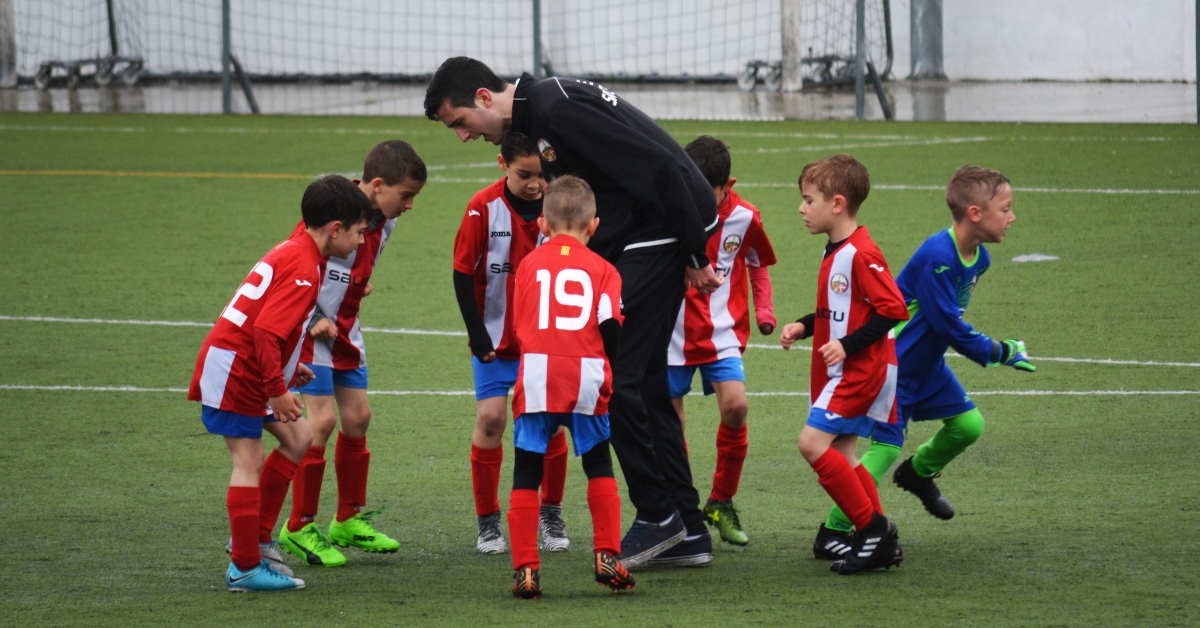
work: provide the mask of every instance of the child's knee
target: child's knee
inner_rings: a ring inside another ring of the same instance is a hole
[[[744,398],[740,400],[725,403],[720,406],[721,423],[727,427],[738,428],[745,425],[748,412],[748,407]]]
[[[977,408],[954,417],[948,421],[948,426],[952,429],[955,440],[965,445],[969,445],[975,442],[982,436],[985,426],[984,418]]]

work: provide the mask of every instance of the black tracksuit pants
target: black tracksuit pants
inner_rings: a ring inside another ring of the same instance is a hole
[[[613,373],[613,394],[610,404],[612,443],[625,477],[630,498],[637,510],[638,518],[659,523],[677,509],[691,534],[703,530],[704,523],[684,444],[682,426],[670,400],[667,376],[667,352],[674,325],[685,289],[685,258],[671,246],[630,250],[623,253],[616,264],[622,279],[622,304],[625,317]]]

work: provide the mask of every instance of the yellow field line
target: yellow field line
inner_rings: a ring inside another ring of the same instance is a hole
[[[276,173],[239,173],[135,171],[83,170],[56,170],[0,170],[0,175],[21,176],[39,175],[60,176],[101,176],[146,177],[199,178],[271,179],[282,180],[311,180],[313,176],[307,175]]]

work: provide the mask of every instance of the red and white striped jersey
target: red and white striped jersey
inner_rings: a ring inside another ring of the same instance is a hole
[[[818,277],[817,305],[812,333],[812,357],[810,395],[811,406],[847,417],[867,416],[882,422],[895,422],[897,417],[895,401],[897,370],[894,334],[890,329],[886,337],[849,356],[838,364],[827,366],[817,350],[831,339],[840,339],[864,325],[874,313],[901,321],[909,318],[905,302],[891,274],[884,256],[871,238],[866,227],[860,227],[832,253],[824,257]]]
[[[455,238],[453,268],[457,271],[474,277],[476,302],[480,304],[483,321],[498,357],[506,359],[516,359],[519,354],[513,338],[513,321],[510,307],[515,273],[521,261],[545,239],[540,232],[536,219],[526,221],[510,206],[504,195],[507,176],[474,194],[469,203]]]
[[[612,390],[612,375],[599,328],[600,324],[611,318],[624,321],[620,309],[621,279],[615,267],[570,236],[558,235],[528,255],[517,271],[513,306],[516,336],[521,347],[520,366],[513,396],[513,416],[535,412],[557,412],[596,415],[607,413]]]
[[[323,283],[318,299],[318,308],[323,315],[334,320],[339,334],[334,340],[315,340],[305,333],[301,354],[301,362],[345,370],[356,369],[366,365],[366,352],[359,316],[360,308],[364,293],[383,248],[395,227],[396,217],[383,222],[380,226],[364,232],[364,242],[346,258],[332,257],[328,259]],[[305,226],[302,220],[292,234],[304,232]]]
[[[668,350],[668,364],[674,366],[710,363],[724,358],[741,356],[750,334],[749,287],[747,267],[765,267],[776,263],[774,251],[764,229],[759,211],[731,189],[718,208],[719,227],[708,240],[706,253],[717,274],[726,279],[718,289],[706,295],[692,287],[688,289],[677,316],[675,327]]]
[[[266,416],[269,412],[264,377],[254,354],[253,329],[259,328],[285,340],[280,362],[283,367],[283,383],[289,383],[299,362],[300,342],[305,322],[314,310],[321,285],[324,260],[315,242],[306,232],[300,232],[274,247],[253,268],[227,305],[202,344],[187,397],[215,409],[251,416]]]

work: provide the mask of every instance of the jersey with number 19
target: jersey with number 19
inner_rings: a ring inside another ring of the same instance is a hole
[[[818,277],[817,305],[812,336],[812,353],[810,394],[811,406],[846,417],[868,416],[878,421],[893,423],[897,420],[896,404],[897,362],[893,332],[833,365],[827,365],[818,349],[831,340],[840,339],[860,328],[875,314],[898,320],[908,319],[908,313],[904,300],[889,270],[884,256],[871,238],[866,227],[861,226],[834,250],[823,258]]]
[[[255,357],[253,333],[256,328],[266,331],[284,341],[280,363],[283,367],[284,384],[291,380],[298,362],[303,324],[315,309],[324,268],[324,259],[312,237],[302,231],[274,247],[255,265],[223,311],[203,343],[196,364],[187,398],[215,409],[250,416],[265,416],[269,413],[265,377]]]
[[[535,412],[572,413],[591,415],[605,414],[612,391],[612,375],[599,326],[609,319],[624,320],[620,310],[621,279],[615,267],[570,236],[557,235],[529,254],[518,269],[514,290],[514,331],[521,350],[519,371],[513,397],[513,417]]]

